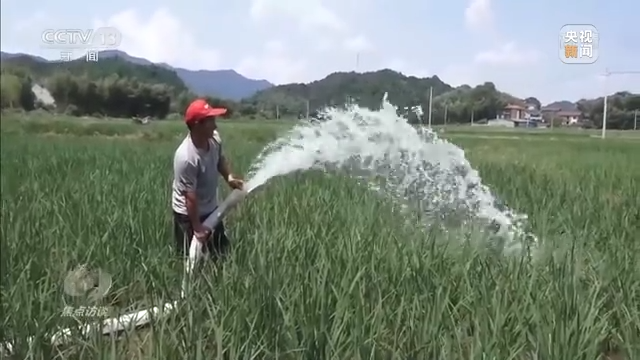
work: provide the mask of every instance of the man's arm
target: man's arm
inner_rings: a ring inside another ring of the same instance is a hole
[[[229,182],[229,177],[232,173],[228,162],[222,151],[222,140],[220,135],[218,131],[214,129],[213,136],[213,141],[217,144],[219,152],[219,157],[218,161],[217,170],[227,183]]]
[[[219,158],[217,167],[218,171],[223,178],[229,186],[233,189],[243,189],[243,180],[234,177],[229,162],[222,152],[222,143],[221,138],[218,132],[214,130],[214,142],[217,143],[219,151]]]
[[[228,161],[225,156],[224,157],[221,152],[218,164],[218,171],[225,180],[229,186],[233,189],[237,189],[242,190],[244,185],[244,181],[242,179],[236,178],[233,176],[230,165]]]
[[[198,205],[197,203],[196,190],[198,167],[194,162],[189,160],[177,159],[174,168],[176,174],[178,190],[185,196],[185,202],[188,216],[194,230],[198,231],[201,227]]]
[[[221,153],[219,158],[218,165],[218,170],[221,175],[225,180],[228,183],[232,174],[231,168],[229,163],[225,156]]]

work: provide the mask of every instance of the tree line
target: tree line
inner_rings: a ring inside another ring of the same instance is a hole
[[[1,71],[0,109],[22,109],[29,111],[39,108],[66,114],[72,116],[97,116],[127,118],[132,117],[149,117],[162,120],[172,113],[181,113],[196,96],[190,92],[183,86],[176,86],[165,82],[153,81],[118,71],[110,72],[99,77],[87,72],[77,74],[64,68],[48,74],[39,74],[28,67],[7,65],[3,64]],[[230,108],[229,117],[237,107],[232,102],[208,96],[209,103]],[[37,96],[32,89],[37,85],[45,88],[54,100],[50,102]]]
[[[44,63],[26,57],[2,62],[1,76],[0,107],[4,109],[22,109],[29,111],[39,108],[75,116],[99,116],[124,118],[143,117],[162,119],[173,113],[182,113],[190,101],[196,97],[173,70],[161,66],[134,64],[121,59],[103,59],[98,64],[79,61],[63,63]],[[429,96],[432,95],[432,124],[468,123],[472,120],[495,119],[508,103],[532,104],[540,109],[540,102],[533,97],[522,100],[501,92],[490,82],[475,87],[465,86],[454,88],[435,76],[428,78],[417,78],[387,69],[368,73],[345,72],[332,74],[323,79],[306,84],[287,84],[260,91],[251,97],[238,102],[212,97],[206,97],[212,105],[228,107],[228,116],[241,116],[255,118],[300,117],[327,106],[343,106],[353,103],[370,108],[379,108],[384,94],[388,93],[389,101],[413,122],[425,121],[410,109],[418,106],[429,110]],[[640,110],[640,95],[627,93],[618,93],[610,97],[608,127],[615,129],[633,128],[634,110]],[[578,101],[577,107],[598,128],[602,123],[602,99]],[[36,97],[32,90],[35,84],[48,90],[55,103]]]
[[[624,130],[633,129],[636,125],[636,121],[640,121],[636,116],[640,117],[640,94],[635,94],[624,91],[618,92],[608,97],[607,102],[607,128]],[[604,112],[604,97],[588,100],[584,99],[577,102],[577,107],[584,115],[588,117],[595,127],[602,128]]]

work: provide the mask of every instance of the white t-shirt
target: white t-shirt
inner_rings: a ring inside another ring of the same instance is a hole
[[[172,190],[172,209],[177,213],[187,215],[186,202],[184,192],[188,190],[195,190],[200,216],[209,215],[217,206],[217,193],[219,177],[218,164],[221,154],[221,146],[219,140],[219,135],[216,130],[214,134],[214,138],[210,139],[208,151],[202,150],[195,147],[189,135],[184,139],[175,152],[174,159],[174,176]]]

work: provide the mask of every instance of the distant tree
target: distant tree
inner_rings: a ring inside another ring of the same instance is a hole
[[[628,92],[619,92],[608,96],[607,128],[614,129],[633,129],[634,115],[635,111],[640,109],[640,94],[635,94]],[[587,100],[586,99],[580,100],[577,104],[578,108],[583,114],[596,128],[602,128],[604,108],[604,97]]]
[[[529,97],[524,100],[524,102],[527,104],[534,105],[537,110],[538,108],[538,111],[541,107],[541,103],[537,98],[533,97]]]
[[[33,85],[30,77],[26,77],[21,79],[20,85],[19,100],[20,106],[27,111],[31,111],[35,109],[36,103],[36,97],[32,90]]]

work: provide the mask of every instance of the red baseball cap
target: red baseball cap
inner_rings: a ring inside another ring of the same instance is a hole
[[[196,123],[197,122],[208,117],[215,117],[220,116],[226,114],[228,110],[225,108],[216,108],[212,107],[203,99],[196,99],[189,105],[185,113],[185,122],[188,124]]]

